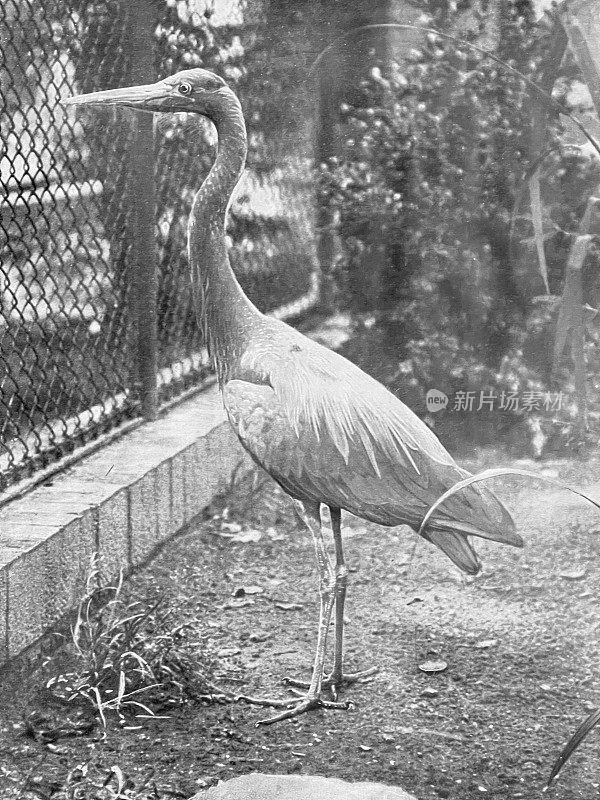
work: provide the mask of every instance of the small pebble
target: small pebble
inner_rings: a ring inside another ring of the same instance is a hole
[[[442,672],[446,670],[448,666],[447,662],[441,659],[432,659],[421,662],[417,667],[423,672],[432,674]]]

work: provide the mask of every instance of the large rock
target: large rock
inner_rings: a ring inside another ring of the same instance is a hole
[[[400,788],[376,783],[365,782],[349,783],[340,779],[300,775],[274,775],[251,773],[223,782],[195,795],[191,800],[417,800],[414,796],[407,793]]]

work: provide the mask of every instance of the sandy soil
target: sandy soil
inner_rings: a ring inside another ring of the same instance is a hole
[[[404,529],[387,530],[346,516],[346,549],[351,578],[347,606],[347,667],[380,666],[373,681],[347,689],[345,696],[355,704],[349,711],[320,711],[270,727],[254,727],[269,711],[244,704],[192,704],[172,710],[169,719],[148,720],[138,729],[124,731],[111,721],[104,741],[95,727],[88,735],[47,743],[23,735],[22,717],[45,706],[36,675],[26,678],[15,670],[4,674],[0,718],[0,784],[2,798],[184,798],[216,781],[251,771],[317,774],[398,784],[421,799],[539,798],[553,761],[578,723],[600,702],[599,646],[600,514],[571,494],[505,477],[494,484],[514,514],[527,546],[522,550],[477,543],[486,567],[476,579],[464,579],[442,554]],[[177,599],[182,617],[194,620],[205,647],[219,658],[214,680],[237,691],[284,696],[283,675],[308,676],[315,642],[318,599],[311,538],[298,522],[287,498],[270,482],[257,487],[246,480],[202,521],[170,544],[136,581]],[[600,758],[596,731],[575,755],[547,796],[567,800],[599,796]],[[582,464],[559,462],[543,465],[544,472],[600,495],[597,460]],[[421,672],[419,663],[444,659],[448,668],[434,675]],[[256,541],[241,543],[230,538],[240,530],[256,532]],[[114,764],[126,779],[121,795],[108,792],[117,782]],[[261,593],[243,595],[239,587],[260,587]],[[469,468],[499,461],[488,455]],[[90,788],[104,776],[108,782],[103,790]],[[79,765],[84,774],[70,772]]]

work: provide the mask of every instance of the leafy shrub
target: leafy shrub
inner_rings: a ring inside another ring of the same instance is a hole
[[[563,393],[562,409],[526,422],[530,432],[542,430],[544,446],[552,439],[571,440],[578,412],[570,367],[551,376],[552,342],[566,261],[589,196],[600,179],[599,163],[571,141],[556,113],[549,116],[545,132],[545,157],[539,160],[533,147],[532,96],[524,78],[536,81],[545,62],[548,31],[534,29],[522,3],[504,3],[496,56],[518,55],[518,61],[508,58],[508,65],[519,70],[523,78],[461,44],[429,35],[420,50],[412,50],[402,71],[397,63],[373,68],[350,103],[340,109],[341,154],[321,167],[320,199],[335,220],[343,251],[333,275],[345,305],[357,315],[372,315],[396,348],[395,361],[402,394],[418,397],[422,409],[427,389]],[[535,233],[527,189],[527,179],[539,166],[545,247],[550,295],[545,303],[537,300],[545,291],[537,261]],[[584,267],[586,296],[593,305],[598,297],[598,242],[592,241]],[[595,368],[597,335],[592,329],[588,341],[589,372]],[[557,86],[566,96],[574,72],[572,64]],[[481,45],[484,24],[478,34],[463,34]]]
[[[86,592],[79,604],[70,642],[66,642],[68,669],[62,668],[48,680],[47,686],[56,697],[71,702],[90,703],[105,726],[107,714],[114,712],[121,721],[132,715],[139,719],[156,715],[157,711],[196,699],[214,697],[216,691],[209,678],[213,665],[199,634],[192,622],[181,621],[181,615],[170,608],[165,597],[135,597],[124,587],[122,578],[113,586],[99,588],[98,584],[99,568],[95,557],[89,573]],[[50,660],[46,669],[57,670],[57,662]],[[64,651],[60,657],[63,664],[66,657]]]

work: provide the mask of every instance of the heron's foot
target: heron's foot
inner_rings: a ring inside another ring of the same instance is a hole
[[[351,706],[351,702],[336,702],[324,699],[319,695],[309,695],[311,694],[282,700],[274,698],[266,698],[243,695],[238,695],[235,697],[236,701],[242,701],[247,703],[264,707],[269,707],[282,709],[281,713],[278,714],[273,717],[258,721],[255,725],[268,725],[282,720],[291,718],[320,707],[328,709],[346,710]],[[295,694],[300,695],[301,694],[292,690]]]
[[[290,700],[286,702],[287,708],[274,716],[266,719],[259,720],[256,724],[257,726],[266,725],[270,725],[283,720],[293,718],[310,711],[319,708],[338,710],[346,710],[350,708],[351,702],[337,702],[326,700],[319,695],[309,695]]]
[[[366,683],[379,671],[379,667],[375,666],[368,669],[360,671],[347,673],[337,673],[333,672],[328,675],[323,677],[322,684],[322,688],[330,690],[334,700],[337,700],[338,693],[346,686],[349,686],[355,683]],[[309,682],[298,680],[293,678],[285,677],[283,680],[284,684],[288,686],[305,689],[309,687]]]

